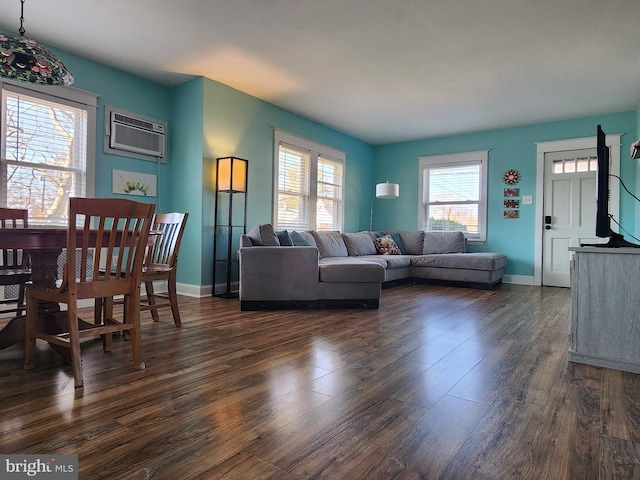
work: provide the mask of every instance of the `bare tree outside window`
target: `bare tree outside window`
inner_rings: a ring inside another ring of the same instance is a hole
[[[85,196],[87,115],[86,109],[42,99],[38,97],[3,90],[4,135],[2,141],[3,205],[12,208],[29,208],[30,225],[66,225],[68,221],[68,200],[70,196]]]

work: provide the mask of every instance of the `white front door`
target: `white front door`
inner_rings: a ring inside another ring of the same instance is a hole
[[[567,247],[584,243],[599,243],[607,239],[595,239],[595,167],[589,167],[589,173],[582,171],[571,172],[572,157],[577,170],[584,170],[584,166],[578,167],[575,158],[595,155],[596,137],[586,137],[537,143],[536,196],[534,268],[533,285],[569,286],[569,266],[570,256]],[[620,152],[621,134],[610,134],[605,138],[611,153],[610,174],[620,176]],[[609,183],[610,191],[609,212],[619,222],[618,212],[620,187],[619,182],[615,177],[611,177]],[[562,162],[562,173],[558,162],[556,174],[552,167],[554,160]],[[546,216],[552,217],[548,230],[544,221]],[[570,159],[566,168],[564,159]],[[618,229],[612,224],[613,231]]]
[[[570,257],[569,247],[578,246],[582,243],[598,243],[595,234],[596,200],[596,148],[558,152],[547,152],[545,156],[544,221],[543,242],[543,285],[563,287],[570,287],[569,271]]]

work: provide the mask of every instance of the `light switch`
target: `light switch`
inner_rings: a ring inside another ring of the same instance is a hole
[[[522,197],[522,201],[523,205],[525,204],[529,205],[532,204],[532,196],[528,195],[530,196],[524,196]]]

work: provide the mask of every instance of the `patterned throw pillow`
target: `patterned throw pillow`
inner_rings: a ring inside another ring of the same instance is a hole
[[[386,236],[378,237],[373,240],[377,250],[379,254],[390,255],[399,255],[400,251],[393,239],[390,235],[384,235]]]

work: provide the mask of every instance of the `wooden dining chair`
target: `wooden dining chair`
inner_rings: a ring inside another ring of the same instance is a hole
[[[10,296],[0,300],[0,304],[7,305],[15,304],[15,307],[9,308],[3,308],[0,313],[7,313],[16,312],[19,317],[25,309],[25,289],[26,283],[30,281],[31,276],[31,272],[28,255],[21,249],[0,249],[0,286],[4,287],[9,286],[18,286],[17,297]],[[22,209],[0,208],[0,229],[14,228],[28,228],[28,210]]]
[[[108,350],[106,339],[114,332],[129,332],[131,339],[131,346],[134,366],[138,369],[145,369],[141,345],[140,316],[139,310],[141,273],[148,237],[155,205],[135,202],[127,199],[104,199],[70,198],[69,225],[67,236],[67,252],[77,252],[77,254],[67,254],[67,262],[64,267],[62,283],[58,289],[31,285],[27,287],[27,312],[25,332],[25,368],[32,368],[35,360],[37,338],[70,349],[75,387],[83,387],[80,338],[103,335],[104,349]],[[85,322],[78,318],[78,300],[112,297],[123,294],[127,307],[122,322],[111,317],[94,318],[94,323]],[[66,332],[55,335],[48,332],[43,318],[38,315],[39,301],[67,303]]]
[[[158,213],[154,215],[144,264],[141,279],[145,286],[145,295],[140,304],[140,311],[150,311],[154,322],[159,321],[158,308],[171,307],[175,327],[181,327],[181,320],[179,312],[176,283],[178,257],[181,241],[188,216],[188,213]],[[107,316],[112,315],[114,304],[120,304],[124,302],[110,298],[96,300],[95,312],[96,316]],[[167,281],[167,292],[156,292],[153,281]]]
[[[181,320],[179,312],[176,284],[178,257],[181,241],[188,216],[188,213],[175,213],[155,214],[151,227],[152,237],[152,244],[149,249],[143,269],[142,276],[146,293],[146,303],[143,299],[140,307],[141,311],[150,311],[154,321],[159,321],[158,308],[170,307],[176,328],[181,326]],[[167,293],[155,292],[153,281],[167,281]]]

